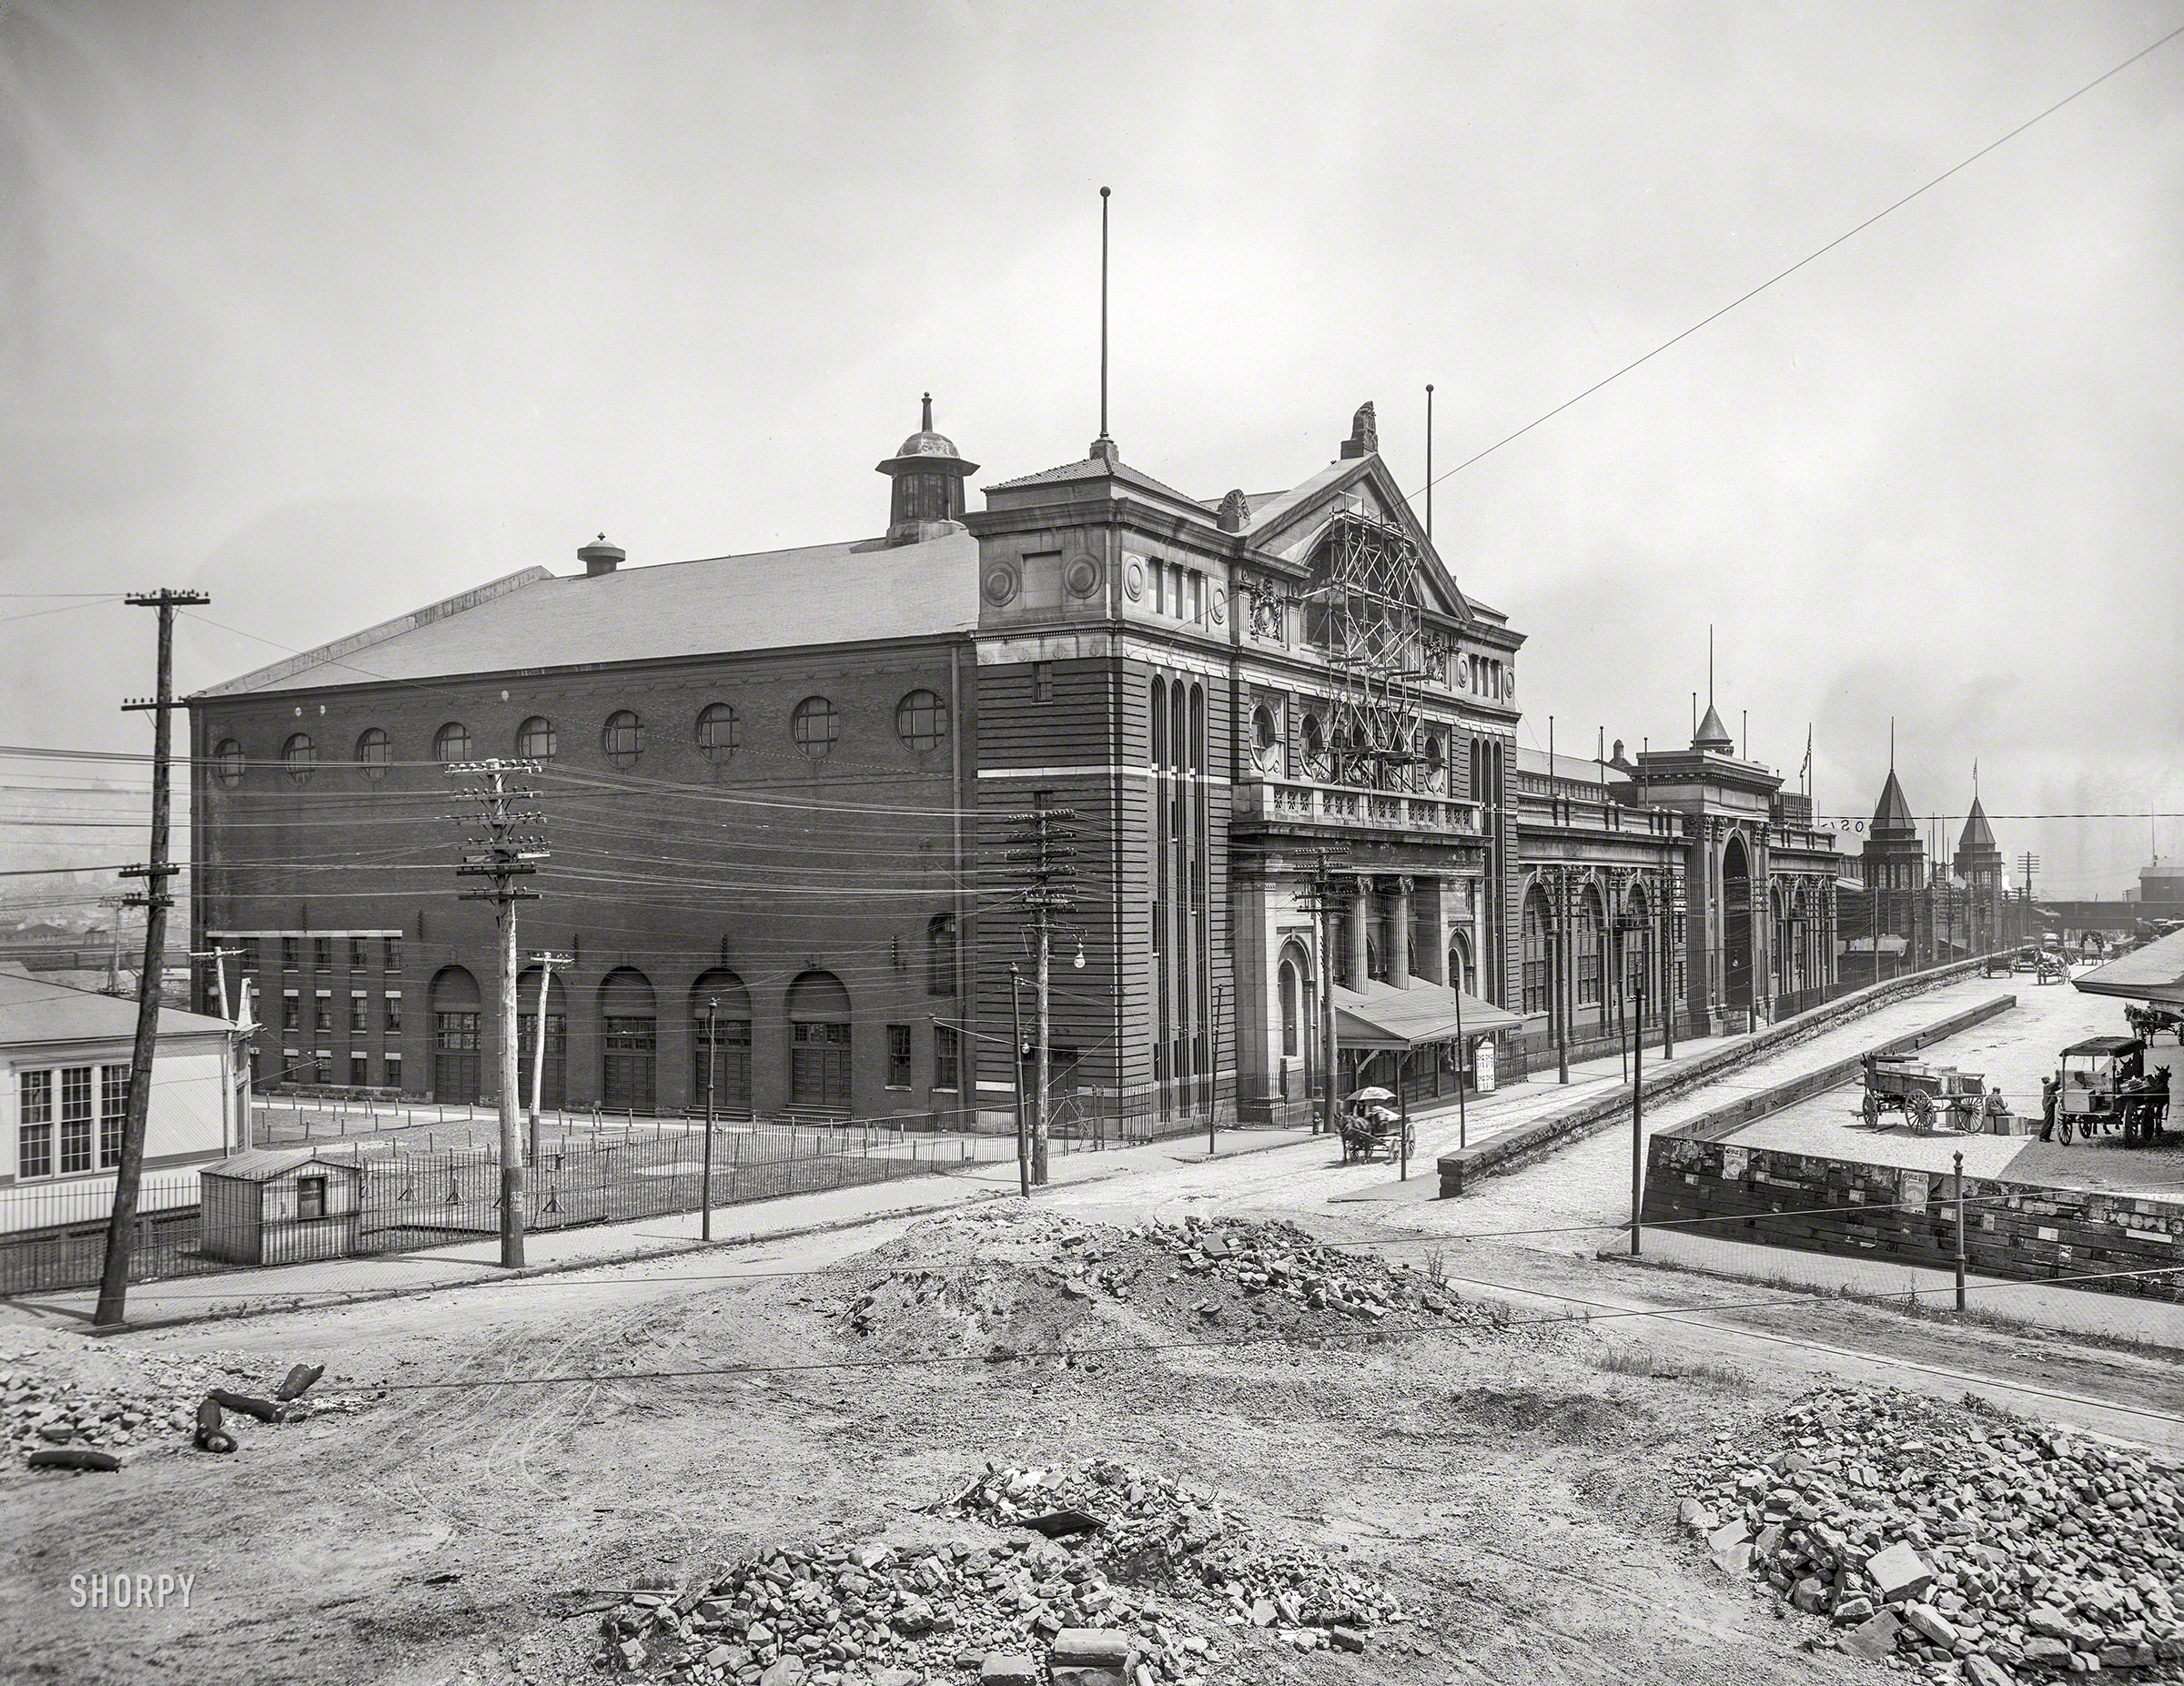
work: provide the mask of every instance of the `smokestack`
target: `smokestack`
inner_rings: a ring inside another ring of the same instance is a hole
[[[607,541],[602,531],[595,540],[579,548],[576,553],[579,560],[584,563],[587,576],[592,577],[612,573],[627,556],[624,550]]]

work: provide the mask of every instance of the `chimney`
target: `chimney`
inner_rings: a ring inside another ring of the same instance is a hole
[[[623,549],[608,542],[602,531],[595,541],[580,547],[577,551],[578,558],[584,563],[587,576],[593,577],[612,573],[627,556]]]

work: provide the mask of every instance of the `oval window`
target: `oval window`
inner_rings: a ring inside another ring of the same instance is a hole
[[[298,732],[290,736],[284,743],[282,756],[288,778],[298,785],[307,784],[314,774],[317,762],[317,751],[314,742],[308,733]]]
[[[434,752],[437,760],[443,763],[460,762],[470,758],[471,738],[467,727],[460,722],[448,722],[440,729],[434,737]]]
[[[517,753],[523,759],[543,762],[552,760],[557,753],[557,738],[553,723],[547,718],[535,716],[525,720],[518,729],[516,739]]]
[[[244,770],[244,754],[239,742],[231,738],[224,740],[216,747],[212,758],[212,769],[215,780],[221,787],[233,789],[240,783]]]

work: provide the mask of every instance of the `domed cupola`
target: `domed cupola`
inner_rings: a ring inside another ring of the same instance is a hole
[[[904,441],[895,456],[877,465],[877,470],[891,477],[893,487],[887,541],[891,546],[922,542],[961,529],[966,508],[965,480],[979,467],[961,458],[953,441],[934,430],[931,394],[924,394],[922,428]]]

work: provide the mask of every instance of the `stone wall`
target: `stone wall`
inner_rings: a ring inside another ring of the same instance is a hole
[[[1642,1219],[1647,1225],[1678,1224],[1708,1237],[1817,1251],[1863,1261],[1888,1259],[1946,1270],[1956,1258],[1956,1178],[1951,1175],[1783,1150],[1741,1146],[1725,1137],[1754,1117],[1802,1098],[1813,1079],[1803,1079],[1744,1099],[1651,1140]],[[1967,1271],[1990,1277],[2027,1280],[2105,1277],[2082,1287],[2184,1302],[2184,1201],[1967,1176],[1964,1180]],[[2169,1272],[2152,1276],[2113,1274],[2151,1270]]]

